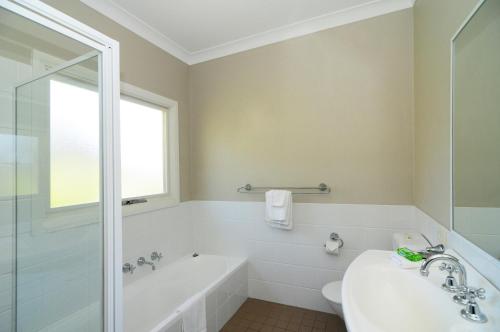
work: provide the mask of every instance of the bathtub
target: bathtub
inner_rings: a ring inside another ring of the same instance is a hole
[[[125,332],[181,332],[181,319],[179,308],[194,295],[200,292],[206,295],[207,327],[208,332],[216,332],[220,330],[246,299],[248,294],[247,262],[245,258],[239,258],[211,255],[200,255],[196,257],[186,257],[164,266],[146,276],[127,285],[124,290],[124,322]]]

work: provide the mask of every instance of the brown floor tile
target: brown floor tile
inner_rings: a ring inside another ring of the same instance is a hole
[[[284,329],[288,326],[288,320],[283,320],[281,319],[277,321],[276,326],[276,327]]]
[[[325,329],[326,325],[326,322],[322,321],[324,322],[316,320],[314,323],[314,328],[323,329]]]
[[[306,326],[313,327],[314,325],[314,320],[309,318],[304,318],[301,323],[302,326]]]
[[[272,326],[275,326],[277,324],[278,320],[274,318],[270,317],[268,317],[265,322],[265,324]]]
[[[337,316],[331,314],[319,312],[255,299],[248,299],[240,308],[237,312],[223,328],[223,332],[346,332],[346,328],[344,322]]]
[[[264,325],[260,323],[256,322],[252,322],[250,326],[249,327],[249,328],[257,331],[261,331],[260,330]]]
[[[295,332],[299,332],[300,328],[300,325],[295,323],[289,323],[286,329],[287,329],[287,331]]]

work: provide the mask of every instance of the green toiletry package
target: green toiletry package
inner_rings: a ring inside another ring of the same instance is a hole
[[[415,262],[417,262],[423,260],[423,256],[422,255],[411,250],[405,247],[401,247],[403,248],[399,248],[396,250],[398,254],[399,255],[405,258],[410,261]]]

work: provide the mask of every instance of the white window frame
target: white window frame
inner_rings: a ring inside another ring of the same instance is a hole
[[[147,202],[121,206],[123,216],[127,216],[180,205],[180,182],[179,159],[179,131],[178,108],[178,102],[127,83],[121,82],[121,97],[125,97],[125,99],[134,99],[156,106],[166,109],[167,115],[165,140],[166,138],[165,168],[164,179],[167,179],[166,184],[166,194],[151,195],[122,198],[123,201],[135,199],[146,199]]]

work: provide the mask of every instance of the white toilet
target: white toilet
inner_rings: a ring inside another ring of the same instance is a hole
[[[332,308],[335,314],[339,316],[340,318],[344,319],[343,315],[342,304],[342,297],[341,293],[342,285],[342,281],[334,281],[325,285],[322,289],[322,295],[328,302]]]
[[[322,295],[328,302],[332,308],[335,314],[344,319],[342,307],[342,281],[334,281],[325,285],[322,289]],[[421,234],[415,233],[394,233],[393,236],[393,241],[392,245],[394,250],[401,247],[407,247],[412,250],[418,250],[427,246],[427,242],[422,236]]]

